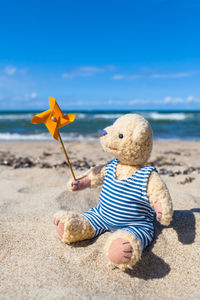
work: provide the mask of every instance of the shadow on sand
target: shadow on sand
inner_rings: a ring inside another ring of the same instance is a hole
[[[148,247],[145,250],[140,261],[134,266],[133,270],[127,270],[126,272],[129,276],[134,277],[140,278],[146,280],[159,278],[163,278],[169,273],[171,269],[169,265],[161,258],[156,255],[152,252],[154,246],[159,236],[164,228],[172,228],[176,231],[178,240],[184,245],[192,244],[195,239],[195,218],[193,213],[200,213],[200,208],[188,210],[178,210],[174,211],[173,219],[171,223],[168,227],[163,226],[155,220],[155,234],[153,243]],[[72,247],[86,247],[93,244],[98,238],[98,237],[94,239],[77,242],[72,245]]]
[[[165,277],[169,273],[171,269],[169,265],[162,259],[154,254],[152,251],[155,243],[164,228],[172,228],[176,231],[178,240],[184,245],[192,244],[195,239],[195,219],[193,212],[200,213],[200,209],[196,209],[186,210],[178,210],[174,211],[173,219],[171,223],[168,227],[164,227],[157,222],[155,222],[155,235],[153,243],[144,251],[142,258],[135,266],[133,270],[125,271],[132,277],[136,277],[141,278],[145,280]]]

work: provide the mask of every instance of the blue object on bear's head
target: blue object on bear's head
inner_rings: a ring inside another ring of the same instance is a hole
[[[100,137],[107,135],[107,134],[106,130],[103,129],[100,133]]]

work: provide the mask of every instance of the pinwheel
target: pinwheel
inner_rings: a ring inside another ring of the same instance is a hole
[[[39,124],[44,123],[48,129],[54,139],[59,140],[61,144],[63,150],[68,164],[75,182],[76,181],[76,177],[75,176],[70,162],[65,148],[61,137],[59,131],[60,128],[74,121],[74,120],[76,116],[75,114],[70,114],[64,115],[61,110],[55,99],[51,97],[49,97],[49,99],[50,109],[43,112],[34,116],[31,121],[32,124]]]

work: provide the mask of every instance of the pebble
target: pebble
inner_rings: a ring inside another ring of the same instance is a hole
[[[149,162],[150,165],[160,167],[165,165],[172,166],[179,166],[182,165],[178,162],[177,162],[175,158],[173,158],[169,161],[168,159],[167,161],[167,158],[163,156],[160,156],[158,157],[154,160]]]
[[[192,177],[189,176],[187,177],[182,181],[176,182],[179,184],[183,184],[190,183],[196,178]]]
[[[81,168],[85,168],[89,169],[90,167],[89,163],[85,160],[78,160],[72,163],[72,164],[76,169]]]
[[[45,152],[44,150],[43,155],[44,156],[51,156],[52,154],[48,152]]]
[[[43,156],[34,159],[27,157],[16,156],[8,152],[4,152],[0,151],[0,165],[9,166],[15,169],[20,168],[31,168],[35,166],[42,168],[64,168],[69,167],[65,160],[60,163],[56,164],[52,164],[48,162],[44,161],[45,157],[51,156],[52,154],[48,152],[43,152]],[[168,166],[182,165],[177,162],[174,158],[169,161],[166,157],[162,156],[158,156],[155,160],[149,162],[149,166],[150,165],[157,167],[160,175],[167,175],[173,177],[181,174],[186,175],[193,173],[200,174],[200,167],[194,168],[196,167],[190,166],[182,171],[179,169],[173,170],[162,167],[165,165]],[[96,165],[89,158],[89,162],[84,156],[83,159],[75,160],[72,159],[71,163],[73,168],[77,169],[82,170],[88,169]],[[191,182],[190,179],[186,179],[185,178],[186,182]],[[174,152],[169,154],[173,154],[180,155]],[[188,178],[193,178],[191,177],[185,177]]]
[[[180,152],[172,151],[165,151],[164,153],[168,155],[170,154],[175,155],[180,155],[181,153]]]

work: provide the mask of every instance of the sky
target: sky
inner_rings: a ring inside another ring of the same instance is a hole
[[[73,0],[55,1],[47,0],[12,1],[1,1],[0,18],[0,110],[40,110],[48,108],[48,96],[54,97],[63,109],[68,110],[128,110],[141,109],[174,110],[179,109],[200,110],[200,0],[194,0],[100,0]]]

